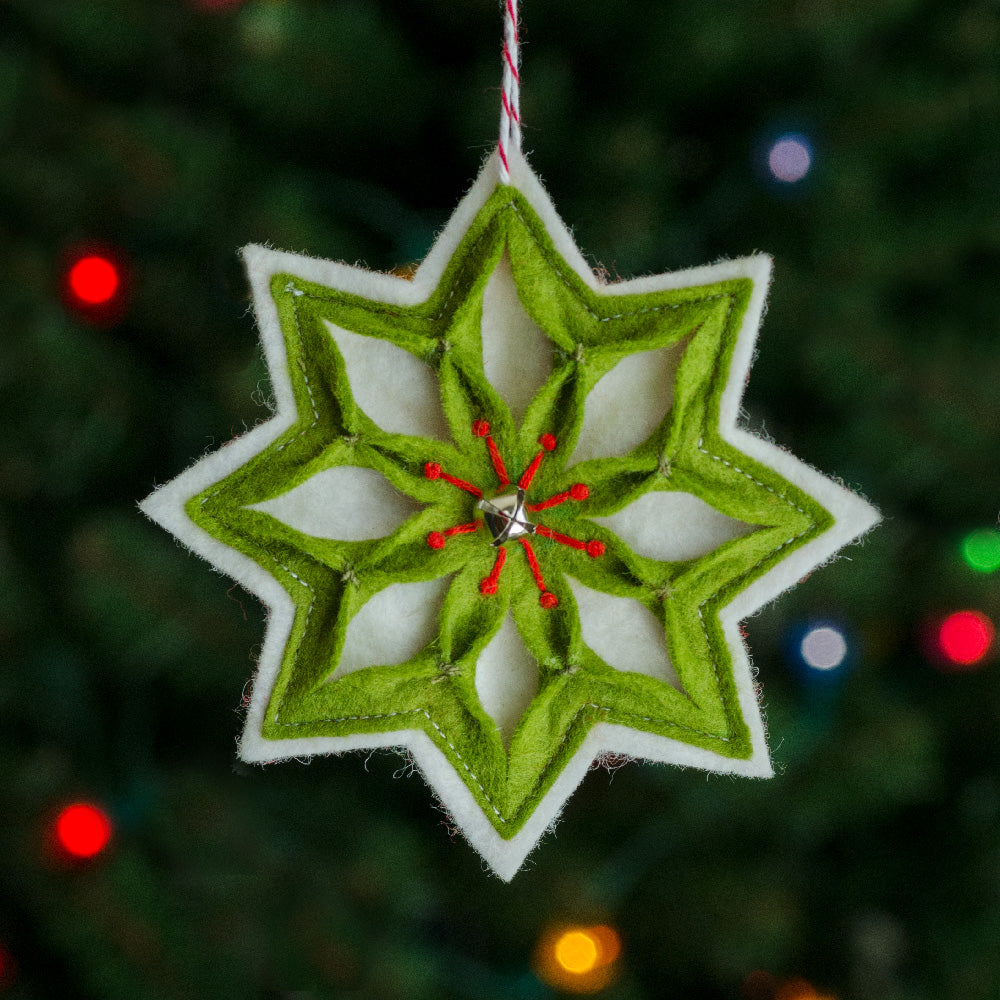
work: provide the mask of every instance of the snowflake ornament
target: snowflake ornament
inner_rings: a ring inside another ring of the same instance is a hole
[[[250,762],[381,747],[404,748],[471,844],[503,879],[511,879],[595,759],[611,753],[756,777],[772,773],[754,683],[739,623],[874,525],[879,517],[868,503],[737,423],[765,296],[771,260],[761,255],[684,272],[606,284],[589,269],[525,159],[509,148],[504,171],[493,156],[412,280],[253,246],[244,251],[275,400],[274,416],[196,464],[143,502],[144,512],[262,600],[271,613],[239,751]]]

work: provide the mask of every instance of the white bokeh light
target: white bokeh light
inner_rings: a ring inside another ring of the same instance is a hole
[[[800,654],[806,665],[818,670],[831,670],[841,666],[847,656],[848,646],[844,635],[837,629],[831,626],[822,626],[810,629],[803,637],[800,644]]]
[[[795,183],[803,179],[810,170],[812,163],[812,152],[808,141],[802,135],[784,135],[773,143],[768,152],[768,168],[775,179],[784,183]]]

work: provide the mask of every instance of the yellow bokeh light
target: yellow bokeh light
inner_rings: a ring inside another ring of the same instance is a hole
[[[599,944],[594,936],[584,930],[572,930],[564,933],[556,941],[554,950],[556,960],[563,969],[574,974],[585,974],[592,971],[597,966],[600,956]]]

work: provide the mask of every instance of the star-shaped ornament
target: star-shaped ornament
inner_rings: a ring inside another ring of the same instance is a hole
[[[737,423],[771,269],[766,255],[608,285],[589,269],[525,160],[509,151],[510,184],[500,183],[493,156],[412,280],[253,246],[244,251],[276,405],[273,417],[205,458],[143,501],[144,512],[262,600],[271,613],[239,751],[250,762],[381,747],[404,748],[473,846],[502,878],[511,879],[596,758],[609,753],[744,775],[767,776],[771,769],[752,672],[738,624],[877,522],[871,505]]]

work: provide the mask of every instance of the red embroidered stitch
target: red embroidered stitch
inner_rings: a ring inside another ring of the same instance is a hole
[[[439,478],[471,494],[479,499],[482,498],[482,493],[476,486],[457,478],[451,476],[443,471],[439,463],[429,462],[425,466],[425,476],[430,480],[435,480]]]
[[[605,545],[598,540],[582,541],[555,531],[543,525],[535,525],[536,533],[569,547],[582,551],[586,551],[589,556],[595,558],[603,555],[605,551]]]
[[[490,575],[482,580],[480,584],[480,590],[481,594],[488,596],[496,593],[498,586],[499,578],[507,557],[507,550],[502,547],[497,550],[497,554],[493,568]]]
[[[524,549],[530,570],[541,593],[540,604],[546,608],[555,607],[559,600],[555,595],[548,591],[537,559],[528,539],[520,538],[519,541]]]
[[[474,521],[464,524],[455,526],[447,529],[443,532],[432,532],[427,537],[427,544],[434,549],[440,549],[445,546],[447,538],[455,535],[475,532],[479,527],[479,522]]]
[[[577,483],[572,486],[570,490],[555,495],[544,501],[538,503],[525,505],[525,509],[531,512],[538,512],[561,504],[569,500],[574,500],[578,501],[583,500],[589,497],[589,490],[585,484]]]
[[[472,426],[473,434],[479,437],[485,437],[491,461],[501,486],[509,485],[510,481],[500,453],[490,434],[490,424],[483,420],[476,420]]]
[[[524,493],[530,486],[547,452],[554,450],[558,443],[553,435],[545,433],[537,439],[542,449],[537,453],[519,479],[517,496],[494,497],[498,506],[484,500],[479,506],[486,511],[486,525],[498,550],[491,574],[480,582],[480,592],[487,596],[497,593],[500,576],[507,557],[506,542],[515,538],[522,544],[530,571],[541,594],[540,603],[545,609],[559,605],[558,597],[547,589],[540,565],[529,540],[521,535],[533,533],[586,553],[594,559],[605,554],[605,544],[597,539],[583,541],[523,519],[524,511],[539,512],[571,500],[580,501],[589,498],[589,489],[584,483],[576,483],[567,490],[534,504],[523,504]],[[502,457],[491,436],[489,422],[477,419],[471,426],[473,435],[484,439],[501,488],[510,484]],[[476,521],[429,533],[427,537],[427,546],[437,550],[444,548],[448,537],[476,531],[481,522]],[[424,466],[427,479],[442,479],[482,500],[483,494],[479,488],[445,473],[439,463],[429,462]]]
[[[556,439],[550,434],[542,434],[539,439],[539,443],[544,449],[536,455],[529,466],[524,472],[519,482],[520,488],[527,490],[539,468],[546,451],[552,451],[556,446]]]

